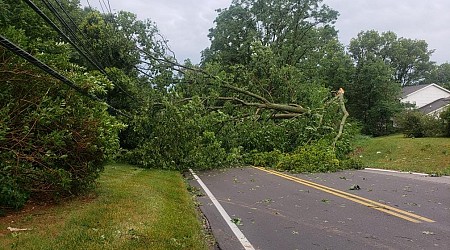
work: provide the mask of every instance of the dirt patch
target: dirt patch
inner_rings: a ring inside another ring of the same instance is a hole
[[[35,201],[31,200],[27,202],[23,208],[19,210],[7,209],[3,209],[5,213],[3,216],[0,216],[0,237],[5,236],[12,233],[7,227],[22,228],[29,228],[33,229],[35,227],[46,226],[45,222],[55,222],[55,218],[56,210],[64,207],[73,205],[75,202],[78,205],[82,205],[93,201],[99,196],[95,193],[90,193],[83,196],[77,197],[68,198],[61,200],[57,202],[51,201]],[[32,222],[37,219],[35,218],[39,218],[38,224]]]

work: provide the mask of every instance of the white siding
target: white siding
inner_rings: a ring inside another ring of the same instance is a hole
[[[440,108],[428,114],[428,115],[438,118],[442,112],[446,110],[446,109],[450,107],[450,105],[446,105],[446,106]]]
[[[444,98],[450,97],[450,93],[447,92],[435,86],[431,85],[429,86],[424,88],[407,96],[407,97],[401,100],[405,103],[408,102],[416,105],[417,108],[420,108],[439,99]]]

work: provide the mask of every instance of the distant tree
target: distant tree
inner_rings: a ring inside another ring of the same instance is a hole
[[[328,43],[327,46],[326,52],[318,65],[316,66],[317,70],[317,77],[328,87],[333,90],[348,86],[355,72],[355,68],[354,63],[350,55],[345,52],[344,46],[336,40]]]
[[[219,14],[215,21],[216,27],[210,29],[209,37],[212,45],[203,53],[203,62],[219,61],[226,65],[232,65],[233,63],[244,64],[250,61],[252,42],[258,42],[263,46],[270,47],[277,59],[279,64],[295,65],[300,64],[305,60],[312,59],[311,56],[336,37],[337,33],[333,26],[338,14],[337,12],[331,9],[320,0],[283,1],[273,0],[269,2],[260,0],[233,0],[230,8],[218,10]]]
[[[346,87],[346,93],[348,97],[348,109],[352,116],[361,121],[363,128],[362,132],[366,134],[377,136],[389,134],[392,129],[392,125],[391,118],[399,111],[401,106],[399,100],[401,89],[400,84],[396,82],[392,79],[392,68],[385,64],[381,59],[374,57],[369,57],[358,61],[355,72],[351,81]]]
[[[269,97],[271,101],[285,103],[296,103],[311,107],[320,102],[312,99],[323,99],[326,92],[326,87],[332,87],[336,90],[342,87],[341,82],[348,80],[345,74],[352,67],[349,58],[345,55],[343,46],[337,41],[337,31],[332,27],[339,14],[318,0],[285,1],[275,0],[271,1],[253,0],[234,0],[229,8],[219,10],[219,14],[215,21],[216,26],[210,30],[209,37],[211,41],[211,46],[203,51],[203,65],[214,64],[223,70],[236,76],[232,83],[262,96]]]
[[[395,69],[395,80],[403,85],[413,85],[418,84],[424,81],[427,74],[431,70],[434,63],[430,61],[430,57],[435,50],[428,50],[428,44],[423,40],[415,40],[403,38],[399,38],[393,45],[388,55],[389,64]]]
[[[434,83],[444,87],[450,90],[450,63],[443,63],[443,64],[435,66],[428,76],[426,78],[426,83]]]
[[[418,84],[424,82],[433,67],[433,62],[430,61],[430,55],[434,52],[429,50],[426,42],[422,40],[415,40],[403,38],[398,38],[394,32],[386,32],[382,33],[373,30],[359,33],[357,37],[351,40],[348,50],[355,66],[355,70],[351,82],[346,86],[348,97],[348,105],[351,115],[363,123],[363,132],[369,134],[378,136],[387,134],[392,131],[392,117],[401,110],[400,100],[401,86]]]
[[[202,52],[203,56],[203,63],[207,62],[216,61],[229,65],[247,63],[250,61],[251,51],[250,53],[251,43],[254,42],[257,35],[257,28],[252,16],[248,9],[238,3],[237,5],[234,0],[232,4],[228,9],[218,9],[218,16],[214,22],[216,23],[216,27],[210,29],[209,37],[211,41],[211,46]]]
[[[430,56],[434,51],[428,49],[428,44],[423,40],[415,40],[404,38],[398,38],[394,32],[385,32],[380,34],[376,31],[373,30],[359,33],[357,37],[351,40],[349,48],[349,51],[353,58],[356,62],[373,57],[380,59],[393,69],[392,78],[403,86],[408,85],[413,85],[418,84],[424,81],[426,76],[431,70],[434,63],[430,61]]]

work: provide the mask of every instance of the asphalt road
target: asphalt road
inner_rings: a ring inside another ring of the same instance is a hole
[[[293,175],[280,174],[255,168],[236,168],[203,172],[197,174],[255,249],[450,249],[450,177],[427,177],[418,175],[393,173],[366,170],[321,174]],[[244,249],[208,196],[198,196],[201,209],[207,218],[220,249]],[[190,184],[197,187],[205,193],[195,180],[191,179]]]

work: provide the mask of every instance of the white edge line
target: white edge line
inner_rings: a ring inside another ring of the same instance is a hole
[[[429,176],[429,174],[413,172],[405,172],[393,170],[380,169],[374,168],[365,168],[364,170],[378,171],[383,172],[397,173],[406,174],[410,174],[424,176]]]
[[[208,188],[198,176],[194,173],[192,169],[189,169],[189,170],[195,179],[200,185],[213,203],[228,225],[240,242],[244,248],[244,249],[249,250],[255,250],[255,249],[252,245],[247,239],[242,232],[237,226],[236,224],[232,223],[232,221],[230,217],[215,197]]]

